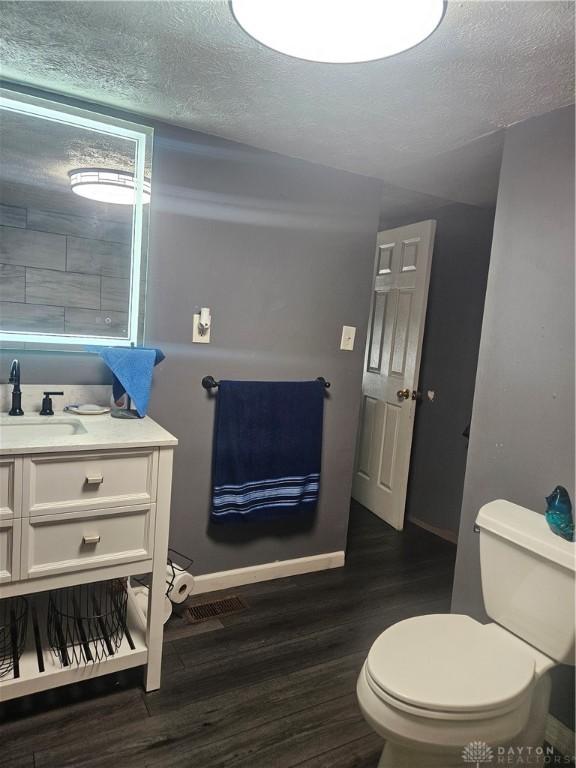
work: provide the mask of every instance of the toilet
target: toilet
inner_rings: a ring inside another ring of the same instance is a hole
[[[378,768],[447,768],[467,766],[465,749],[474,743],[477,750],[485,750],[481,763],[497,762],[497,747],[522,747],[534,766],[543,741],[551,687],[549,672],[556,664],[574,664],[575,642],[575,583],[576,545],[551,533],[543,515],[500,499],[482,507],[476,521],[480,531],[480,557],[482,586],[486,612],[493,622],[485,625],[466,615],[448,614],[418,616],[398,623],[385,630],[373,643],[358,679],[357,695],[362,714],[373,729],[386,740]],[[523,765],[520,756],[514,764]]]

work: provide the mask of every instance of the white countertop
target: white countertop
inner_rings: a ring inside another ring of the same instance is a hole
[[[0,455],[26,454],[147,447],[154,446],[176,446],[179,440],[148,417],[141,419],[122,419],[112,418],[110,413],[96,416],[81,416],[60,411],[56,411],[54,416],[40,416],[36,413],[22,416],[0,416]]]

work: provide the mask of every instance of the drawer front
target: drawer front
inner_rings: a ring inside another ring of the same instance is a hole
[[[152,558],[155,505],[112,509],[103,511],[31,517],[28,521],[23,519],[21,570],[23,578],[34,578],[49,575],[123,564]]]
[[[18,472],[21,468],[21,460],[0,458],[0,520],[20,516],[20,486]]]
[[[144,449],[135,451],[57,455],[34,456],[24,459],[23,475],[23,516],[35,516],[109,508],[119,506],[151,504],[155,499],[156,470],[157,452],[153,449]]]
[[[8,519],[0,520],[0,583],[15,581],[19,579],[21,520],[17,519],[7,520]]]

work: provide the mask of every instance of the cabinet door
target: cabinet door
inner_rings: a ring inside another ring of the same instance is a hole
[[[0,584],[17,580],[19,579],[21,519],[0,519]]]

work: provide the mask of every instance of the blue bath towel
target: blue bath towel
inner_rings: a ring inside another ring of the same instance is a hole
[[[113,398],[117,401],[127,392],[136,410],[141,417],[146,415],[148,407],[152,382],[152,372],[154,367],[166,357],[161,350],[141,347],[106,347],[98,350],[101,357],[113,373]]]
[[[297,382],[265,382],[221,381],[218,389],[214,438],[212,520],[219,522],[242,519],[264,518],[291,515],[301,512],[312,513],[316,507],[319,494],[322,441],[324,386],[319,381]]]

